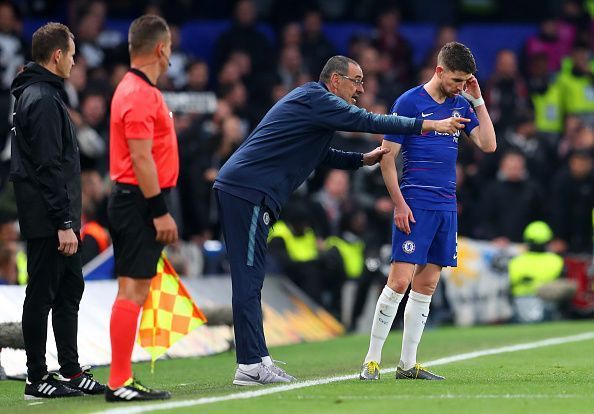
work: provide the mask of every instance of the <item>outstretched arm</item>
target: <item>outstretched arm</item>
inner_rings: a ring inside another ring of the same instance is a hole
[[[467,89],[462,95],[473,104],[480,125],[471,130],[469,135],[473,142],[484,152],[495,152],[497,145],[494,127],[487,110],[483,99],[481,95],[481,91],[478,82],[474,76],[467,82]]]
[[[435,131],[453,134],[464,127],[464,123],[471,120],[464,118],[448,118],[441,120],[427,120],[411,118],[398,115],[381,115],[368,112],[363,109],[347,103],[342,99],[330,93],[325,93],[321,95],[312,97],[311,107],[316,109],[312,111],[313,120],[319,125],[332,130],[367,132],[385,134],[417,134],[421,132]]]

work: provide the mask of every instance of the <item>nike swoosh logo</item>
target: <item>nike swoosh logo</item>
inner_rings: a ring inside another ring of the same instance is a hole
[[[421,115],[423,118],[427,117],[433,114],[434,113],[430,113],[426,114],[423,112],[422,111]]]
[[[453,256],[453,259],[457,259],[458,255],[457,254]]]
[[[259,381],[260,380],[260,376],[259,373],[255,376],[248,374],[244,372],[244,376],[245,375],[250,378],[256,381]]]
[[[384,316],[390,318],[388,317],[392,317],[391,316],[384,313],[380,310],[380,312],[379,310],[380,314]]]
[[[455,108],[451,108],[454,110],[464,109],[464,107],[457,107]]]
[[[428,315],[422,314],[423,317],[428,317]]]

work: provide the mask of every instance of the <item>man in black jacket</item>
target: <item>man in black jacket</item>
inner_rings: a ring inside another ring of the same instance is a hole
[[[34,33],[32,41],[32,55],[35,62],[27,64],[22,72],[14,79],[11,90],[16,100],[12,142],[11,179],[14,183],[21,233],[27,242],[28,270],[29,278],[23,309],[22,326],[27,356],[28,378],[25,390],[25,399],[66,397],[102,393],[105,388],[93,379],[89,371],[81,369],[78,362],[77,341],[77,322],[79,305],[84,288],[79,247],[81,219],[81,193],[79,152],[74,127],[64,102],[64,79],[69,77],[74,60],[75,47],[72,34],[65,25],[49,22]],[[47,333],[47,320],[50,308],[60,367],[60,375],[48,373],[45,357]]]

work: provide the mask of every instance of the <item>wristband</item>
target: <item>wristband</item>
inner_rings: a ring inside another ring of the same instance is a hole
[[[72,221],[70,220],[66,221],[65,221],[59,224],[58,229],[61,230],[65,230],[72,229]]]
[[[471,95],[464,91],[461,92],[461,93],[463,97],[472,103],[473,107],[477,107],[485,104],[485,102],[482,96],[478,98],[475,98]]]
[[[168,209],[164,198],[162,192],[152,197],[145,199],[148,205],[149,211],[152,218],[157,218],[162,216],[168,213]]]

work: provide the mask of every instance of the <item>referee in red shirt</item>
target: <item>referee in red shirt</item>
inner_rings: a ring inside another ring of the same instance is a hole
[[[108,211],[111,235],[113,240],[116,273],[118,277],[118,293],[112,309],[110,328],[112,359],[106,397],[107,402],[164,399],[171,398],[167,391],[154,390],[144,386],[132,377],[131,356],[136,335],[139,312],[147,297],[151,281],[156,273],[157,263],[164,246],[178,240],[178,232],[176,224],[168,210],[170,189],[176,185],[179,171],[179,160],[177,142],[173,120],[162,95],[155,85],[159,76],[167,71],[171,49],[171,37],[167,23],[160,16],[144,15],[132,22],[129,31],[129,49],[132,67],[116,88],[111,105],[110,134],[110,175],[115,184],[109,200]]]

